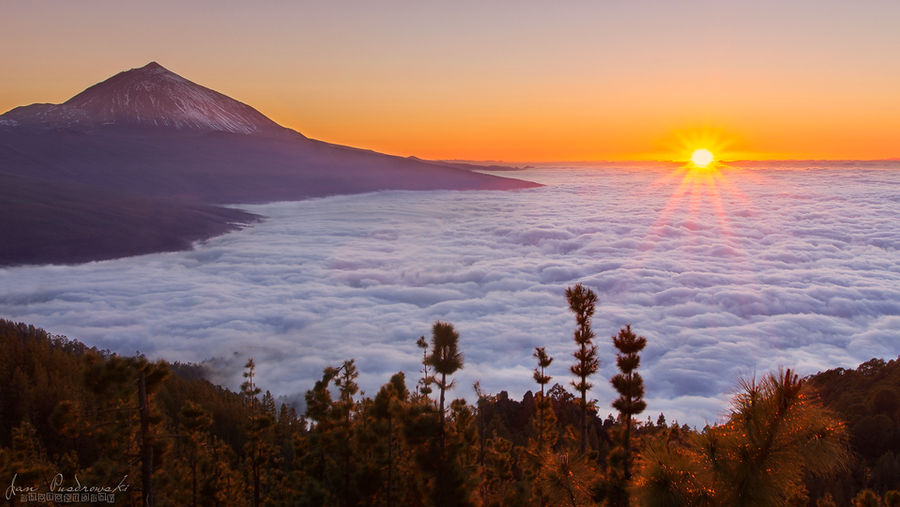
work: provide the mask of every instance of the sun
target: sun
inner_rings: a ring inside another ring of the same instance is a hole
[[[694,166],[701,168],[705,168],[709,166],[715,159],[714,155],[710,150],[703,148],[699,149],[696,149],[692,154],[690,159]]]
[[[722,168],[726,160],[733,160],[736,153],[731,150],[737,140],[735,136],[720,128],[704,127],[678,130],[672,131],[665,142],[666,152],[660,159],[667,160],[683,165],[686,170],[700,170],[704,172]]]

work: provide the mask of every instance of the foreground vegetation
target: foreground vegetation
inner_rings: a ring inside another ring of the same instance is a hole
[[[9,502],[20,501],[30,492],[47,492],[58,473],[68,491],[85,492],[92,486],[116,495],[119,504],[194,505],[815,505],[898,505],[900,482],[900,361],[872,359],[855,370],[834,369],[803,379],[788,369],[742,383],[726,423],[698,430],[666,422],[665,415],[640,420],[645,407],[639,355],[646,341],[627,327],[614,336],[619,372],[611,381],[620,396],[611,402],[619,417],[598,418],[599,404],[589,396],[599,360],[590,323],[596,296],[579,284],[565,292],[575,319],[572,394],[545,374],[553,360],[542,347],[535,350],[535,391],[515,402],[504,392],[489,395],[476,386],[477,403],[452,398],[454,373],[465,365],[452,324],[435,322],[430,338],[419,338],[424,364],[413,380],[398,372],[371,398],[359,395],[353,359],[327,369],[307,394],[304,414],[276,401],[256,384],[254,361],[247,362],[242,392],[236,393],[204,381],[200,367],[149,361],[142,357],[122,357],[22,324],[0,320],[0,477]]]

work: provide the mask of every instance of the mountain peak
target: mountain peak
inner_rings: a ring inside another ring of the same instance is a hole
[[[121,72],[85,90],[62,104],[38,104],[17,108],[0,117],[0,124],[27,124],[54,127],[92,127],[110,125],[124,125],[174,128],[184,130],[220,131],[244,134],[253,134],[283,129],[280,126],[248,105],[190,81],[167,69],[154,60],[144,66]]]
[[[142,67],[134,68],[124,72],[138,73],[150,76],[166,74],[178,77],[182,77],[176,74],[155,61],[152,61]]]

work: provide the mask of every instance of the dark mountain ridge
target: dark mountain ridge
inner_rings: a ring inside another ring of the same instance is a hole
[[[144,253],[176,249],[235,228],[234,210],[212,213],[208,205],[268,202],[384,190],[509,190],[540,186],[529,182],[479,173],[483,166],[460,167],[450,164],[405,158],[310,139],[297,132],[280,126],[250,106],[188,80],[153,62],[143,67],[124,71],[87,89],[61,104],[35,104],[19,107],[0,116],[0,177],[4,177],[6,195],[32,195],[30,202],[20,199],[4,201],[5,219],[0,227],[10,240],[0,245],[0,265],[46,262],[76,262],[120,256],[121,252]],[[124,217],[104,230],[90,211],[92,203],[108,215]],[[40,245],[65,223],[68,232],[50,252]],[[180,216],[198,225],[187,231],[161,230]],[[171,236],[165,246],[141,240],[145,236]],[[99,243],[135,246],[98,253]],[[152,199],[165,200],[151,206]],[[165,210],[166,220],[157,220]]]

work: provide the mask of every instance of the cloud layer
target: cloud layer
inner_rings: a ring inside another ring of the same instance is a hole
[[[266,222],[214,239],[190,252],[159,254],[81,265],[0,269],[0,316],[34,324],[112,351],[208,363],[216,379],[236,388],[245,359],[255,357],[261,385],[279,395],[294,397],[309,388],[325,366],[356,358],[364,391],[373,394],[395,371],[405,370],[411,388],[422,357],[414,343],[437,319],[453,322],[461,335],[466,367],[459,373],[455,395],[472,398],[471,383],[478,378],[488,391],[508,390],[516,398],[532,388],[533,347],[545,346],[556,359],[549,372],[557,382],[568,384],[574,322],[564,298],[565,287],[581,281],[600,295],[594,323],[602,366],[592,392],[604,414],[615,395],[606,380],[615,373],[615,352],[608,337],[627,323],[648,339],[641,368],[646,380],[649,416],[665,411],[668,419],[698,425],[721,418],[737,379],[787,365],[804,374],[838,366],[851,367],[872,357],[896,357],[900,352],[900,170],[883,166],[820,166],[813,168],[726,168],[719,177],[688,176],[659,167],[541,168],[517,174],[548,186],[515,192],[385,192],[246,207],[269,218]]]

